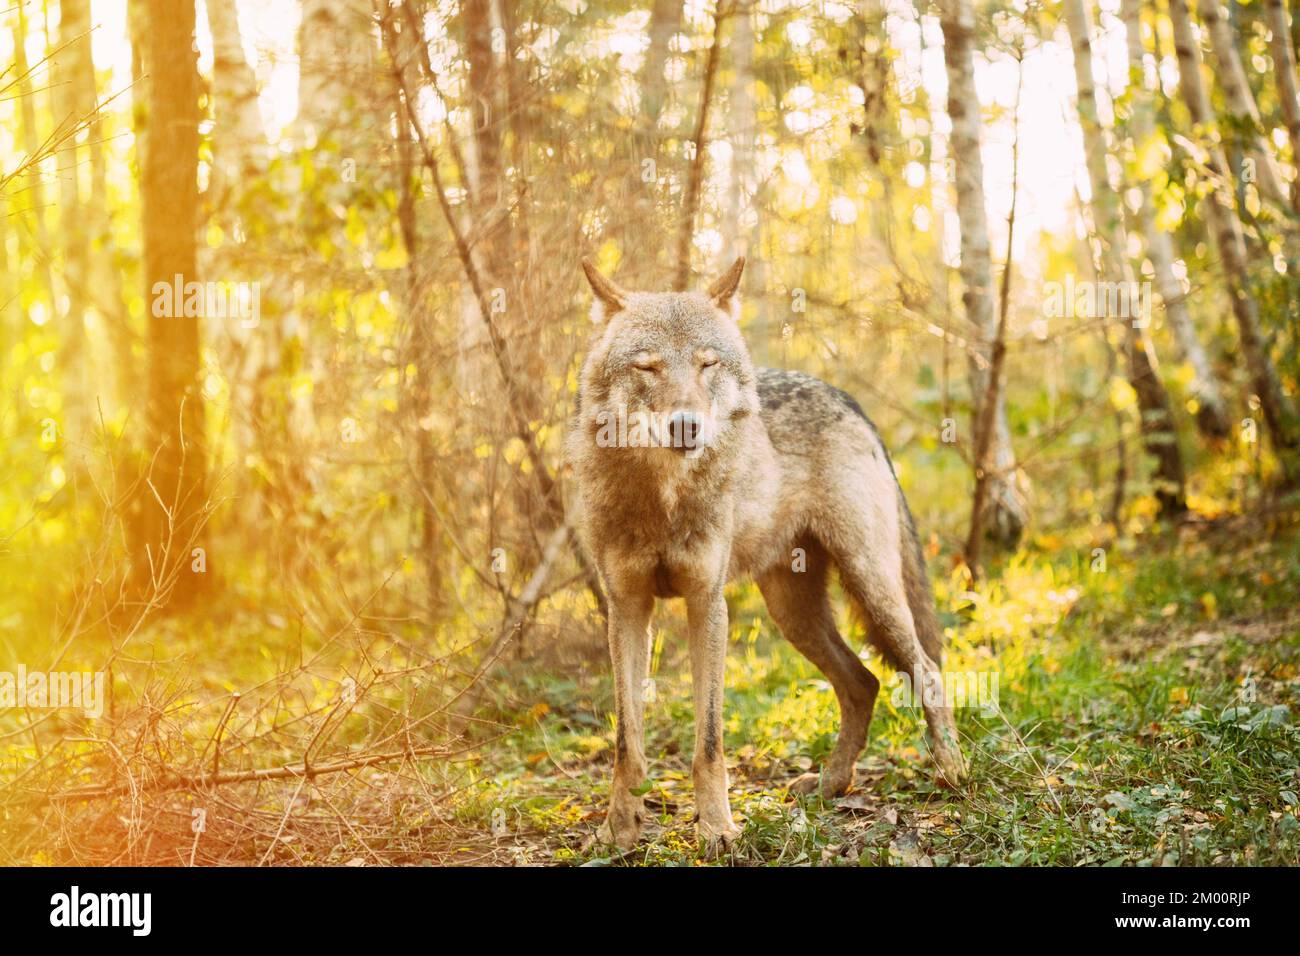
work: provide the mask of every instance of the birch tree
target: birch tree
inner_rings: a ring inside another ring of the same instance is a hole
[[[1157,224],[1149,182],[1139,176],[1134,184],[1138,198],[1133,225],[1144,236],[1153,271],[1154,283],[1164,306],[1165,316],[1178,345],[1193,371],[1192,390],[1197,402],[1196,423],[1206,438],[1221,439],[1228,435],[1229,422],[1223,398],[1209,358],[1190,317],[1183,288],[1174,271],[1175,252],[1171,236]],[[1151,87],[1147,84],[1141,28],[1141,0],[1121,0],[1121,14],[1126,27],[1129,76],[1129,134],[1138,160],[1156,135]]]
[[[1297,444],[1291,410],[1276,375],[1260,326],[1258,303],[1252,292],[1247,263],[1247,251],[1241,223],[1235,209],[1234,192],[1225,151],[1218,136],[1205,85],[1201,76],[1201,58],[1186,0],[1169,0],[1168,6],[1179,70],[1179,89],[1194,126],[1204,142],[1214,192],[1200,203],[1207,225],[1217,247],[1251,384],[1287,480],[1299,477],[1293,457]]]
[[[27,257],[37,263],[35,271],[44,305],[52,311],[56,306],[53,278],[49,263],[49,241],[45,218],[45,185],[38,167],[34,165],[24,174],[23,201],[13,201],[19,212],[14,216],[22,225],[19,235],[27,238],[23,245],[35,245],[34,255],[29,249]],[[25,3],[15,5],[16,16],[12,37],[14,61],[12,69],[15,77],[22,145],[28,157],[47,155],[37,125],[34,90],[31,79],[31,67],[26,52],[28,25]]]
[[[94,377],[93,396],[97,403],[109,395],[118,400],[124,398],[134,380],[133,348],[135,333],[130,325],[122,275],[110,252],[113,246],[113,225],[110,210],[105,136],[96,81],[91,38],[92,25],[88,0],[65,0],[62,9],[68,21],[60,26],[64,36],[81,38],[69,49],[73,55],[70,81],[76,88],[75,102],[82,111],[77,119],[85,118],[86,132],[82,152],[89,170],[88,187],[80,198],[86,240],[89,247],[84,294],[88,305],[105,321],[114,358],[112,375]],[[87,412],[92,428],[97,422],[99,410],[93,402]],[[104,400],[103,406],[107,415],[112,404]]]
[[[1241,145],[1254,164],[1254,174],[1262,195],[1279,204],[1286,204],[1287,198],[1280,174],[1263,131],[1260,114],[1245,72],[1232,29],[1219,0],[1198,0],[1200,16],[1206,27],[1216,63],[1215,76],[1224,94],[1227,109],[1236,127],[1242,130]]]
[[[676,265],[673,290],[684,291],[690,282],[691,250],[697,217],[699,213],[707,149],[706,137],[720,60],[723,25],[730,11],[720,3],[715,6],[712,39],[706,59],[695,126],[691,139],[690,164],[688,168],[682,211],[679,219],[675,258]]]
[[[941,0],[939,7],[948,84],[948,111],[952,126],[950,149],[954,159],[958,217],[960,225],[960,273],[963,286],[963,305],[976,342],[968,363],[974,428],[980,420],[980,406],[987,391],[992,345],[996,332],[991,271],[990,241],[986,216],[983,163],[980,148],[980,106],[976,91],[974,61],[975,20],[971,0]],[[990,457],[997,472],[988,481],[986,525],[993,539],[1006,547],[1018,542],[1027,520],[1027,506],[1016,484],[1016,467],[1005,406],[1005,394],[1000,392],[993,416]]]
[[[1076,107],[1083,136],[1090,189],[1093,226],[1100,251],[1103,280],[1132,289],[1135,278],[1125,254],[1126,236],[1116,193],[1109,179],[1107,161],[1110,150],[1105,131],[1100,122],[1092,66],[1091,19],[1086,0],[1064,0],[1065,15],[1072,42],[1077,90]],[[1145,449],[1155,461],[1156,495],[1162,516],[1174,516],[1186,510],[1184,467],[1171,412],[1168,396],[1148,354],[1148,345],[1137,325],[1148,318],[1129,315],[1107,315],[1108,320],[1121,320],[1124,330],[1124,354],[1130,383],[1136,395]],[[1111,298],[1096,296],[1099,307]]]
[[[1270,31],[1270,51],[1272,55],[1274,74],[1280,107],[1290,143],[1293,163],[1300,164],[1300,91],[1298,87],[1295,49],[1292,43],[1292,30],[1291,19],[1283,0],[1263,0],[1266,22]],[[1291,185],[1291,202],[1294,210],[1300,214],[1300,175],[1296,176]]]
[[[64,390],[63,429],[77,443],[87,442],[93,401],[88,364],[87,334],[89,273],[88,213],[81,186],[80,155],[84,150],[75,140],[70,140],[57,152],[57,178],[59,221],[62,233],[63,262],[60,271],[63,289],[60,323],[62,330],[59,355]],[[94,111],[94,91],[79,81],[82,64],[90,58],[90,13],[87,0],[61,0],[60,49],[54,56],[50,94],[56,123],[70,127]]]
[[[649,43],[640,77],[641,102],[641,123],[646,130],[652,132],[657,124],[665,103],[667,88],[665,68],[670,50],[670,41],[680,28],[683,14],[683,0],[653,0],[648,30]]]
[[[747,253],[742,222],[753,188],[756,112],[754,96],[753,61],[755,42],[752,8],[746,7],[738,11],[730,47],[733,72],[733,80],[728,93],[726,116],[731,153],[729,178],[723,217],[724,246],[717,265],[724,270],[736,256]]]
[[[337,131],[345,130],[349,112],[340,108],[347,98],[359,95],[373,69],[373,43],[369,27],[373,14],[371,0],[302,0],[302,17],[297,37],[299,59],[298,112],[295,124],[300,139],[313,144]]]
[[[262,159],[266,141],[259,117],[257,79],[244,54],[235,0],[206,0],[207,17],[213,45],[213,75],[212,84],[213,112],[219,132],[214,133],[213,173],[209,189],[213,191],[214,205],[223,206],[232,181],[244,181],[265,171]]]
[[[772,316],[765,294],[766,265],[763,256],[753,254],[763,238],[763,206],[757,201],[758,185],[755,166],[758,119],[754,57],[756,52],[755,3],[750,3],[737,8],[731,47],[734,74],[727,105],[727,117],[731,147],[730,172],[724,217],[724,245],[714,269],[719,275],[737,256],[747,256],[747,265],[742,280],[742,297],[755,310],[750,325],[750,348],[756,363],[766,366],[771,360]]]
[[[623,277],[635,286],[657,281],[662,262],[661,254],[672,240],[671,226],[657,202],[659,183],[663,181],[669,158],[663,153],[660,120],[668,99],[668,86],[665,74],[671,51],[672,39],[682,27],[684,0],[652,0],[647,31],[647,50],[636,81],[639,94],[638,112],[629,135],[629,158],[626,175],[623,179],[625,195],[618,200],[624,211],[617,228],[618,237],[624,250]]]

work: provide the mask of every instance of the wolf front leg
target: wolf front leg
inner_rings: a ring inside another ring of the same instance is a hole
[[[721,574],[715,584],[687,597],[687,605],[695,722],[695,749],[693,761],[693,775],[698,818],[698,836],[713,850],[728,847],[740,831],[732,819],[728,794],[728,781],[722,742],[725,663],[728,633],[728,614],[723,591],[723,579]]]
[[[608,628],[608,640],[613,667],[616,723],[615,762],[607,818],[597,831],[597,840],[628,850],[639,838],[645,815],[643,798],[640,792],[648,772],[644,750],[644,717],[643,684],[648,672],[648,626],[654,599],[651,590],[634,589],[630,592],[611,588]]]

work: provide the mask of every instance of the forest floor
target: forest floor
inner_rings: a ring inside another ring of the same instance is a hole
[[[210,633],[181,621],[165,624],[136,655],[154,654],[170,671],[136,662],[144,702],[114,724],[120,744],[137,758],[108,765],[101,756],[55,761],[55,754],[101,753],[85,740],[50,749],[58,724],[38,740],[0,734],[17,774],[0,805],[0,862],[163,865],[1176,865],[1300,865],[1300,495],[1245,515],[1193,519],[1163,532],[1116,539],[1100,551],[1089,531],[1072,541],[1040,534],[973,594],[960,566],[945,576],[933,543],[930,566],[947,639],[946,671],[996,678],[996,702],[956,710],[972,780],[958,791],[936,786],[918,712],[895,698],[896,681],[877,659],[868,662],[883,684],[855,789],[839,800],[792,796],[789,781],[820,764],[833,747],[839,714],[827,681],[774,631],[752,584],[732,592],[724,733],[734,815],[744,832],[728,854],[709,860],[695,840],[690,772],[693,720],[680,601],[656,616],[647,734],[649,826],[634,851],[618,855],[592,841],[606,805],[613,761],[612,693],[606,654],[594,628],[546,639],[540,626],[527,636],[527,656],[512,660],[483,687],[470,740],[457,739],[442,760],[390,760],[308,781],[290,773],[275,781],[150,793],[172,763],[215,765],[207,749],[228,714],[230,674],[254,691],[264,681],[274,724],[316,742],[337,707],[337,667],[314,667],[284,687],[266,674],[300,673],[281,659],[301,656],[283,634],[261,620],[208,623]],[[241,768],[302,762],[302,746],[254,721],[224,765]],[[121,769],[134,768],[128,788],[113,798],[53,803],[45,795],[71,786],[128,780]],[[421,684],[390,686],[374,713],[419,712]],[[354,718],[330,758],[363,752],[373,718]],[[207,690],[173,700],[166,687],[182,678]],[[842,630],[860,648],[862,631],[845,619]],[[189,715],[196,700],[207,700],[203,720]]]
[[[958,721],[973,778],[960,792],[936,787],[917,711],[894,705],[886,677],[854,790],[839,800],[791,796],[787,784],[829,754],[838,721],[834,698],[825,679],[774,632],[751,588],[734,600],[726,696],[726,744],[734,813],[744,832],[724,862],[746,865],[1300,865],[1300,534],[1300,506],[1295,500],[1266,514],[1197,522],[1098,552],[1068,553],[1050,539],[1004,567],[981,599],[938,583],[940,606],[953,606],[947,668],[998,672],[998,706],[958,710]],[[482,760],[480,785],[469,790],[456,815],[470,841],[443,861],[564,865],[689,865],[707,862],[695,840],[690,773],[693,724],[681,621],[670,614],[654,645],[655,701],[647,708],[648,800],[652,818],[640,846],[623,855],[592,843],[603,814],[612,767],[611,690],[604,658],[596,652],[578,669],[552,671],[530,662],[513,665],[495,720],[521,729],[494,745]]]

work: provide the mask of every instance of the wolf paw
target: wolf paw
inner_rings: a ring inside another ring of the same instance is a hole
[[[697,824],[697,838],[704,846],[704,856],[708,859],[715,859],[730,851],[733,845],[742,832],[740,827],[729,821],[724,825],[708,825],[702,821]]]
[[[625,850],[632,848],[640,838],[643,821],[642,811],[618,812],[611,810],[605,821],[600,824],[595,835],[596,842],[602,845],[613,846]]]
[[[787,787],[787,791],[792,794],[802,796],[810,796],[819,790],[821,782],[821,775],[817,772],[807,772],[796,777]]]
[[[826,770],[820,773],[812,772],[802,774],[793,780],[786,789],[789,793],[802,796],[808,796],[820,792],[824,798],[831,799],[843,796],[853,784],[853,774],[837,774]]]
[[[947,744],[933,747],[933,756],[937,771],[936,778],[937,785],[956,788],[965,783],[968,777],[968,767],[964,757],[959,748]]]

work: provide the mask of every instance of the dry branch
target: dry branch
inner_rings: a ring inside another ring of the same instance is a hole
[[[442,745],[368,755],[351,759],[309,766],[303,763],[278,767],[226,773],[170,776],[136,787],[129,784],[87,786],[50,794],[50,800],[60,802],[107,797],[128,792],[156,792],[186,790],[204,790],[216,786],[249,782],[300,778],[313,779],[320,776],[352,770],[389,762],[429,756],[442,757],[452,756],[456,752]]]

